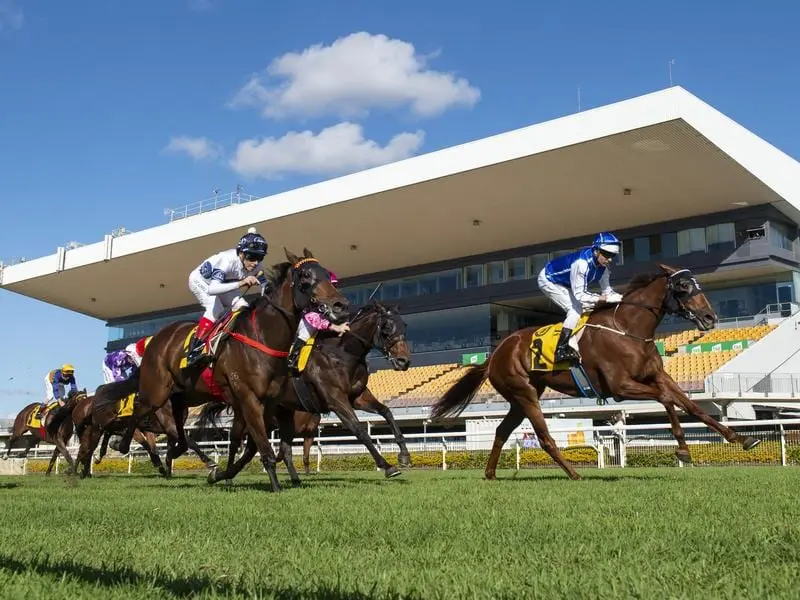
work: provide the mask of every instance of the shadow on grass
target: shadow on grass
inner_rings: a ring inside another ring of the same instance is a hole
[[[253,587],[210,577],[202,574],[186,577],[174,577],[159,573],[140,573],[126,566],[106,564],[100,568],[69,560],[56,559],[44,556],[28,560],[21,560],[14,556],[0,553],[0,570],[21,575],[35,574],[49,577],[70,579],[93,586],[102,586],[116,592],[125,586],[152,588],[156,587],[178,598],[191,598],[203,592],[212,592],[228,597],[269,597],[281,600],[294,600],[306,598],[338,600],[406,599],[418,598],[418,596],[403,596],[399,594],[367,594],[341,589],[328,585],[320,585],[313,589],[299,589],[259,583]]]
[[[17,483],[0,483],[0,490],[13,489],[19,487],[20,487],[21,484]]]

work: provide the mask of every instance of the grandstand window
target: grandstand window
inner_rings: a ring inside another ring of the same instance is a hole
[[[691,228],[693,229],[682,230],[677,233],[677,243],[678,255],[683,255],[695,252],[706,252],[706,228]]]
[[[523,257],[506,260],[506,280],[511,281],[526,279],[526,259]]]
[[[789,228],[782,223],[770,222],[769,229],[769,241],[772,246],[792,252],[794,251],[794,240],[796,237],[796,228]]]
[[[549,253],[541,253],[540,254],[536,254],[529,257],[529,278],[537,278],[540,272],[545,266],[549,260]]]
[[[676,257],[678,254],[677,232],[661,233],[661,254],[659,258],[662,259]]]
[[[484,265],[473,265],[465,267],[465,287],[470,288],[485,286]]]
[[[487,262],[488,280],[489,284],[495,284],[505,282],[505,265],[504,261],[493,261],[488,263]]]
[[[410,314],[403,317],[408,326],[408,339],[413,352],[429,352],[456,349],[489,346],[491,342],[490,335],[491,320],[490,307],[487,303],[480,305]]]
[[[399,281],[395,280],[386,282],[382,287],[380,294],[382,300],[395,300],[400,298],[400,286]]]
[[[400,291],[401,297],[406,298],[416,296],[418,295],[418,281],[415,279],[405,279],[401,281],[400,287]]]
[[[435,274],[438,282],[438,291],[440,292],[453,291],[462,288],[462,269],[452,269],[447,271],[443,271]]]
[[[709,252],[728,250],[735,250],[735,229],[733,223],[721,223],[706,227],[706,236]]]

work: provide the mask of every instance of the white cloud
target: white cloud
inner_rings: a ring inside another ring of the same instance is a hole
[[[395,108],[407,105],[417,116],[430,116],[438,114],[453,106],[471,107],[480,99],[480,91],[463,78],[427,68],[427,57],[418,54],[411,43],[365,32],[358,32],[338,39],[328,46],[314,45],[298,53],[290,52],[273,60],[264,74],[255,74],[231,101],[230,106],[258,108],[267,117],[338,115],[342,117],[360,116],[373,108]]]
[[[247,139],[239,143],[234,156],[229,164],[236,172],[251,177],[274,178],[284,174],[322,174],[327,175],[347,173],[407,158],[416,152],[424,140],[424,132],[402,133],[395,136],[384,146],[372,140],[365,139],[361,125],[344,122],[324,129],[317,134],[310,131],[290,132],[280,138]]]
[[[185,153],[194,160],[213,159],[222,156],[222,148],[217,144],[205,137],[198,137],[194,138],[185,136],[180,136],[171,138],[170,143],[162,150],[167,153],[176,154]]]
[[[0,31],[7,30],[18,30],[22,28],[24,24],[24,15],[22,9],[16,6],[13,0],[0,0]]]

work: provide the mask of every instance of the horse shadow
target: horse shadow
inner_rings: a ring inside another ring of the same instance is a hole
[[[297,600],[311,598],[323,600],[371,600],[377,596],[337,588],[323,584],[312,590],[299,589],[289,586],[271,586],[267,584],[260,584],[255,590],[251,587],[214,578],[201,574],[185,577],[169,577],[159,573],[140,573],[129,567],[108,564],[100,568],[70,560],[39,557],[23,560],[11,555],[0,553],[0,569],[20,575],[27,575],[31,573],[52,577],[71,579],[94,586],[101,586],[111,591],[117,592],[125,586],[138,586],[159,588],[166,594],[179,598],[191,598],[210,591],[224,597],[271,597],[280,600]]]

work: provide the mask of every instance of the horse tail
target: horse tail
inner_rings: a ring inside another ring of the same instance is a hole
[[[196,428],[199,430],[204,430],[210,428],[217,429],[221,428],[217,420],[220,414],[228,408],[228,405],[217,402],[208,402],[203,406],[196,422]]]
[[[488,369],[489,361],[481,365],[470,366],[467,371],[455,384],[451,386],[431,409],[431,419],[435,420],[460,414],[469,404],[488,375]]]
[[[138,391],[139,385],[139,373],[137,370],[126,380],[104,384],[98,387],[95,393],[93,404],[93,409],[102,409],[110,404],[115,403]]]

